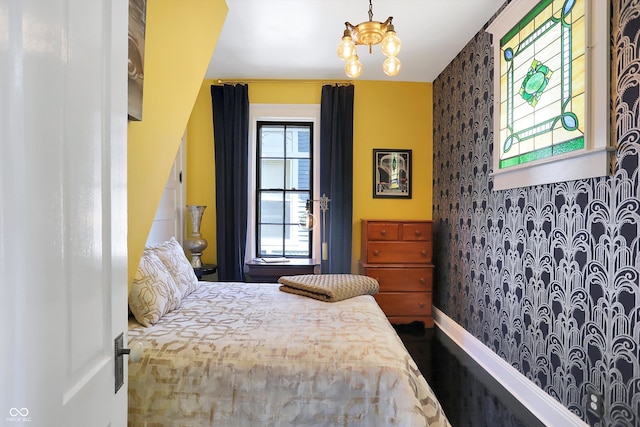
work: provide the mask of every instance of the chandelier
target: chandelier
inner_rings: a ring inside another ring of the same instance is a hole
[[[397,36],[392,21],[393,17],[390,17],[384,22],[373,21],[373,14],[371,0],[369,0],[369,10],[368,12],[369,20],[361,23],[355,26],[348,22],[345,22],[346,29],[344,31],[342,39],[338,46],[337,53],[339,57],[345,61],[345,72],[348,77],[352,78],[356,78],[360,76],[362,72],[362,66],[357,54],[356,45],[368,45],[371,54],[373,45],[381,44],[381,51],[387,57],[383,63],[383,71],[389,76],[394,76],[398,74],[401,67],[401,63],[397,56],[401,48],[401,41]]]

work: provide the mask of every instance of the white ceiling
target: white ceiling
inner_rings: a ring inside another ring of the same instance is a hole
[[[355,25],[368,20],[369,0],[226,0],[229,10],[205,78],[239,81],[265,79],[348,80],[343,70],[344,62],[336,56],[336,49],[345,28],[345,20]],[[440,73],[501,6],[506,0],[372,0],[374,21],[383,21],[392,16],[397,35],[402,41],[402,50],[398,56],[402,63],[402,69],[397,77],[387,77],[382,70],[383,57],[379,45],[373,47],[373,53],[369,54],[367,46],[358,46],[358,54],[364,69],[358,80],[384,80],[422,82],[432,82]]]

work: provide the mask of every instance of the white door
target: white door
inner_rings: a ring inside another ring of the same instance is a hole
[[[126,426],[126,385],[115,394],[114,375],[114,337],[126,331],[127,261],[126,152],[127,118],[127,46],[128,0],[0,0],[0,199],[0,425],[5,426]]]
[[[173,237],[183,245],[185,224],[184,220],[185,216],[185,172],[186,168],[185,141],[185,136],[183,136],[165,187],[149,233],[146,245],[151,246],[161,243]]]

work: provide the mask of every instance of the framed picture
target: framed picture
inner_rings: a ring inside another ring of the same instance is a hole
[[[373,198],[411,198],[411,163],[412,151],[407,149],[373,149]]]
[[[142,120],[143,89],[144,71],[144,57],[145,43],[146,21],[146,0],[129,0],[129,18],[128,41],[128,119],[138,121]]]

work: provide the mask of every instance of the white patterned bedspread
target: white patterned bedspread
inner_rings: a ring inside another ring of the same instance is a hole
[[[144,328],[132,318],[129,323],[129,342],[140,341],[145,347],[143,359],[136,363],[129,363],[129,427],[192,426],[450,426],[432,391],[373,297],[367,295],[330,303],[279,291],[277,284],[201,282],[200,288],[185,298],[178,310],[168,313],[153,326]]]

